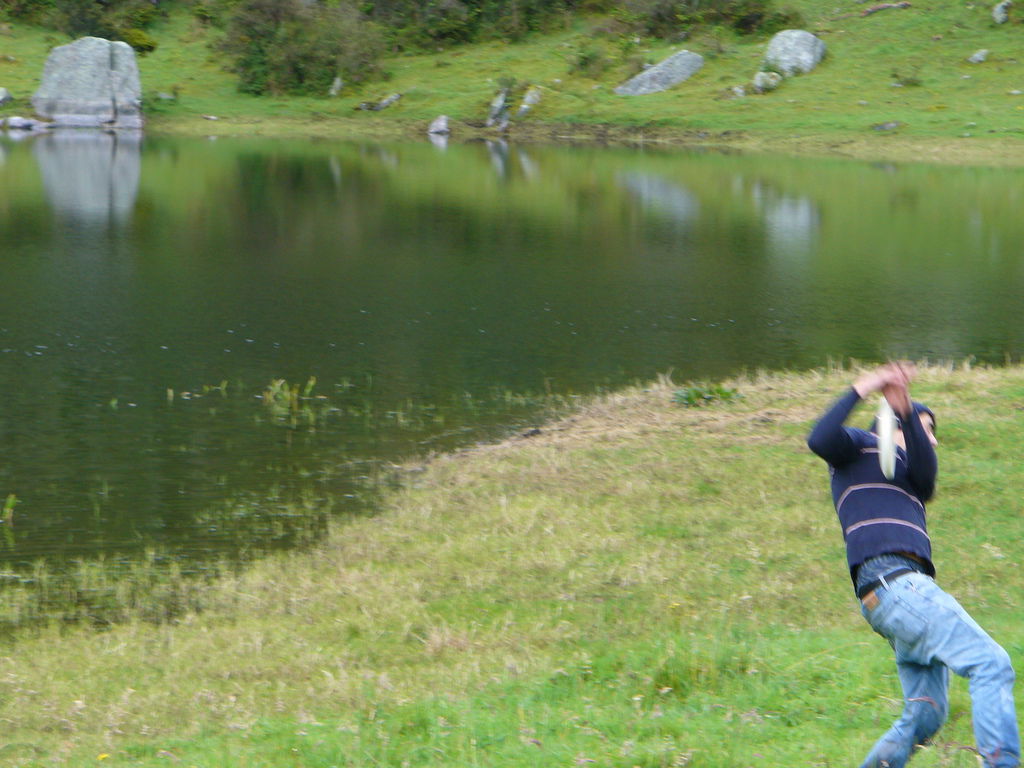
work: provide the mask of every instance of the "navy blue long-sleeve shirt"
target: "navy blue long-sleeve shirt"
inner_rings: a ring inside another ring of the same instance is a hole
[[[930,575],[936,574],[931,559],[931,544],[928,536],[925,503],[933,496],[937,471],[937,459],[934,449],[916,412],[901,421],[907,449],[898,448],[894,479],[886,479],[879,465],[877,436],[868,431],[844,426],[844,422],[861,399],[852,387],[819,420],[808,437],[808,447],[828,463],[834,504],[843,531],[851,577],[855,581],[857,568],[868,558],[892,552],[910,553],[921,561]]]

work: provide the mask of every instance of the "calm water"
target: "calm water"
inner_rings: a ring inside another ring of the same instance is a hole
[[[531,421],[540,395],[591,392],[672,371],[676,381],[719,377],[741,369],[810,367],[845,358],[876,359],[891,355],[995,361],[1020,358],[1024,345],[1023,172],[589,148],[343,144],[294,142],[129,140],[79,134],[14,142],[0,137],[0,439],[0,497],[17,496],[13,525],[0,540],[0,556],[12,567],[42,558],[136,558],[148,549],[198,568],[217,557],[238,558],[313,537],[328,517],[364,502],[361,479],[380,462],[488,437]],[[270,406],[262,397],[275,379],[303,389],[295,408]]]

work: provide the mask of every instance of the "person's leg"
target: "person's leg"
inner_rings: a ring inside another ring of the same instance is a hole
[[[948,690],[949,670],[944,664],[921,665],[913,662],[896,660],[904,698],[904,708],[900,716],[888,731],[876,743],[863,763],[861,768],[902,768],[910,758],[916,746],[926,743],[935,733],[945,720],[948,712]]]
[[[956,674],[968,678],[972,705],[972,716],[977,747],[987,766],[1007,768],[1020,765],[1020,742],[1013,695],[1014,673],[1008,654],[970,616],[955,599],[929,581],[914,585],[914,589],[930,604],[935,623],[942,627],[942,631],[930,632],[922,647],[923,651],[941,660]]]
[[[920,574],[910,574],[891,583],[888,589],[879,590],[878,606],[864,613],[872,627],[890,640],[896,650],[898,661],[929,666],[940,661],[956,673],[970,679],[975,736],[979,751],[989,768],[1012,768],[1019,765],[1020,745],[1012,692],[1014,676],[1008,655],[964,610],[955,599],[944,592],[929,578]]]

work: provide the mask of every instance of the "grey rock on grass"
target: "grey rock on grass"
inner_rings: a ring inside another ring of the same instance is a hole
[[[355,109],[370,111],[380,111],[389,107],[402,98],[402,93],[394,93],[377,102],[361,102]]]
[[[787,78],[796,74],[812,72],[826,55],[826,45],[821,39],[809,32],[802,30],[784,30],[777,33],[769,42],[764,61],[764,69],[778,72]]]
[[[756,73],[752,81],[752,86],[755,92],[759,93],[763,93],[775,90],[782,82],[782,76],[775,72],[761,72]]]
[[[703,67],[704,59],[698,54],[683,49],[613,89],[617,95],[642,95],[660,92],[688,79]]]
[[[535,86],[531,86],[527,91],[516,114],[516,118],[522,118],[537,104],[541,101],[542,94],[540,89]]]
[[[127,43],[94,37],[84,37],[72,43],[52,49],[45,64],[41,84],[31,100],[37,114],[51,120],[55,126],[89,127],[141,128],[143,124],[140,77],[134,50]]]
[[[508,89],[503,87],[496,95],[491,102],[487,119],[485,123],[486,127],[491,127],[497,125],[507,124],[507,119],[508,105],[507,101]]]

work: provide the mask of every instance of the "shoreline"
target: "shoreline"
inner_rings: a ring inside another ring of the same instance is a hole
[[[604,123],[576,123],[542,122],[514,124],[504,133],[475,123],[452,121],[448,142],[465,143],[487,140],[529,144],[651,148],[863,161],[968,166],[1024,167],[1024,142],[1008,142],[1005,138],[930,138],[892,134],[817,133],[778,135],[742,130],[711,131],[674,127],[627,126]],[[164,138],[249,138],[360,141],[430,141],[425,121],[345,118],[327,120],[266,119],[254,116],[206,119],[201,116],[157,116],[149,120],[144,134]]]

